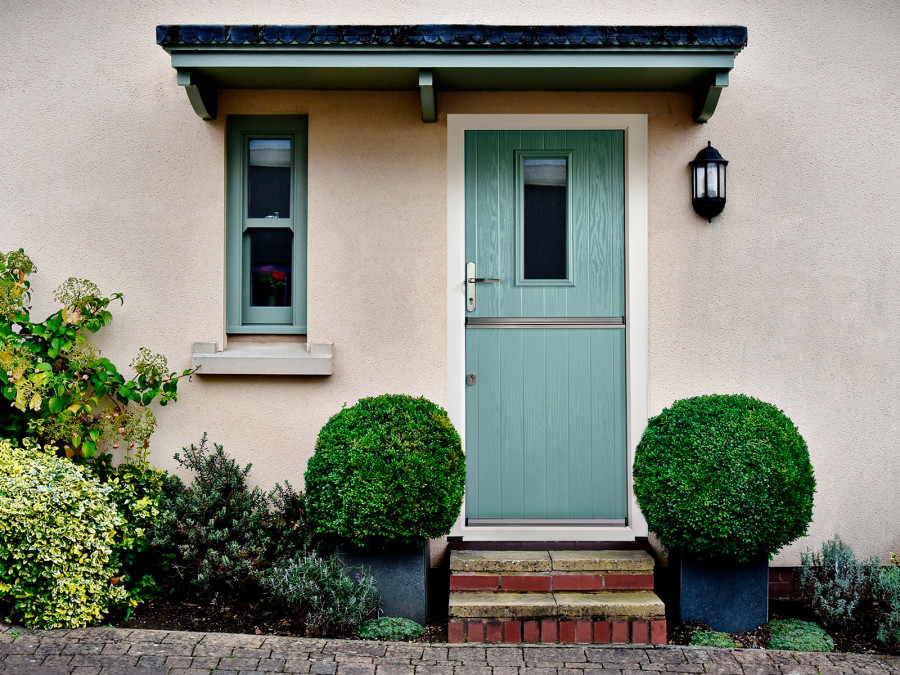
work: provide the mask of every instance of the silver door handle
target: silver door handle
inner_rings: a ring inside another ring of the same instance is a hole
[[[501,279],[489,278],[476,278],[475,262],[468,262],[466,266],[466,303],[467,311],[471,312],[475,310],[475,283],[498,283]]]

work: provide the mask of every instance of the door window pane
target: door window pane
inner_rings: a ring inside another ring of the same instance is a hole
[[[247,188],[248,200],[248,218],[290,218],[291,154],[291,141],[287,139],[255,139],[249,141],[248,184]]]
[[[525,158],[523,169],[524,182],[523,199],[523,250],[525,279],[567,279],[567,162],[566,158]]]
[[[291,230],[284,228],[254,228],[247,231],[250,242],[250,305],[259,307],[263,306],[286,307],[291,306],[291,291],[293,234]]]

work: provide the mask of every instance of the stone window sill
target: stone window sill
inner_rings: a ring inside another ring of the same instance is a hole
[[[196,375],[263,375],[328,376],[333,374],[333,345],[314,343],[238,343],[219,351],[217,343],[203,342],[195,342],[192,357],[192,367],[200,367]]]

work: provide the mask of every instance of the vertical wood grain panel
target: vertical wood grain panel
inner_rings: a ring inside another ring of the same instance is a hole
[[[524,330],[523,335],[524,346],[523,355],[523,409],[524,413],[523,458],[523,483],[524,499],[523,516],[527,518],[541,518],[547,511],[547,494],[548,480],[545,466],[548,443],[547,415],[550,404],[548,394],[547,371],[553,364],[548,362],[547,330]]]
[[[569,462],[568,458],[571,432],[568,416],[570,379],[569,360],[569,331],[561,330],[546,330],[547,360],[545,367],[547,371],[547,404],[545,420],[546,426],[546,454],[547,514],[570,513],[570,492],[562,487],[569,484]]]
[[[524,498],[523,483],[524,461],[523,451],[524,439],[524,396],[526,392],[523,365],[526,359],[524,347],[524,330],[513,330],[500,329],[487,331],[500,333],[500,393],[501,397],[500,426],[501,467],[499,477],[501,518],[519,518],[523,517]]]
[[[498,249],[496,253],[498,261],[498,276],[502,281],[498,284],[491,284],[498,295],[499,308],[498,313],[489,315],[484,314],[480,316],[522,316],[524,311],[523,302],[523,289],[515,285],[516,263],[515,241],[516,231],[516,190],[515,151],[524,142],[523,135],[527,136],[529,132],[508,131],[510,132],[498,132],[499,172],[500,178],[499,199],[502,227],[498,240]]]

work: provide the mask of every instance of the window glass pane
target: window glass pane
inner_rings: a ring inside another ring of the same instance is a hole
[[[287,139],[255,139],[249,141],[248,192],[248,218],[278,217],[283,218],[290,218],[291,156],[291,141]]]
[[[291,295],[293,232],[285,228],[255,228],[248,230],[247,235],[250,239],[250,306],[264,306],[287,307],[291,306]]]
[[[567,215],[566,211],[567,203],[567,160],[563,158],[524,158],[523,246],[525,279],[567,279]]]

